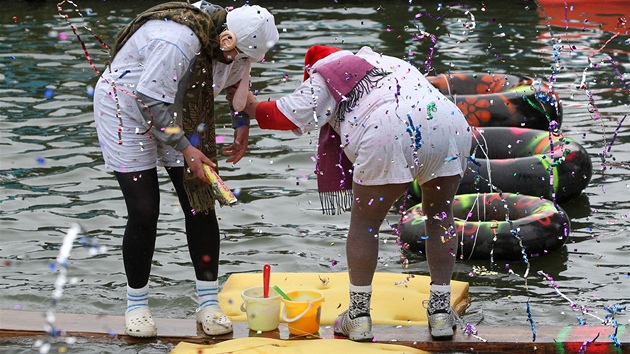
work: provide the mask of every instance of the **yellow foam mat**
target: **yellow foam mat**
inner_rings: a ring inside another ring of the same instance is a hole
[[[426,309],[422,306],[423,300],[428,300],[430,284],[430,278],[426,276],[412,276],[396,273],[376,273],[372,284],[373,292],[371,302],[371,316],[374,325],[427,326]],[[270,279],[270,286],[277,285],[286,293],[299,290],[307,290],[318,291],[324,294],[325,300],[322,304],[321,319],[321,325],[333,325],[337,316],[349,306],[349,277],[347,272],[339,273],[272,273]],[[226,315],[233,321],[247,322],[247,318],[245,313],[241,311],[240,306],[243,301],[241,295],[242,291],[250,287],[262,286],[263,282],[262,273],[231,274],[219,294],[219,302]],[[469,286],[467,282],[452,281],[451,305],[460,313],[468,306],[468,292]]]
[[[211,354],[228,353],[251,354],[306,354],[319,353],[324,351],[328,354],[338,353],[343,354],[351,353],[372,354],[397,353],[416,354],[428,353],[415,348],[392,344],[370,343],[360,343],[347,340],[324,339],[304,340],[293,340],[293,341],[253,337],[249,337],[230,340],[210,345],[204,345],[181,342],[171,351],[171,354]]]

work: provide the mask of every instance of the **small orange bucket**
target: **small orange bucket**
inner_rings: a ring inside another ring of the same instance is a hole
[[[322,293],[315,291],[294,291],[286,294],[291,300],[283,299],[284,307],[282,314],[282,319],[288,323],[288,329],[291,334],[300,336],[316,334],[319,333],[321,313],[321,303],[325,301]]]

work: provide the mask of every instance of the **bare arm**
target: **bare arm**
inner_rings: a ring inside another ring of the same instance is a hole
[[[258,106],[259,102],[256,99],[252,92],[249,92],[244,110],[243,111],[251,117],[256,117],[256,110]]]

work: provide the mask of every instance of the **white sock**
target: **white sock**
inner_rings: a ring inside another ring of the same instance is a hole
[[[349,290],[352,292],[358,292],[371,293],[372,291],[372,285],[362,286],[357,286],[350,283],[349,286]]]
[[[127,284],[127,306],[126,313],[141,307],[148,307],[149,290],[149,286],[148,284],[143,287],[138,289],[131,288]]]
[[[372,285],[362,286],[356,286],[350,283],[349,288],[350,292],[350,296],[349,317],[353,319],[360,315],[370,315],[370,307],[372,291]]]
[[[219,306],[218,295],[218,281],[208,281],[196,280],[196,285],[198,296],[199,305],[199,309],[209,306]]]
[[[429,304],[427,309],[429,314],[432,314],[436,312],[440,312],[447,311],[450,307],[451,289],[451,285],[445,285],[447,284],[439,285],[431,284],[430,289]]]
[[[443,293],[450,293],[451,291],[451,286],[450,284],[446,285],[446,284],[441,285],[431,284],[430,287],[430,291],[434,292]]]

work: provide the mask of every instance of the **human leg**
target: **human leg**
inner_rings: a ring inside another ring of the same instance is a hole
[[[216,214],[214,210],[208,213],[194,212],[191,207],[184,186],[184,167],[168,167],[167,171],[176,191],[179,201],[185,217],[185,224],[188,247],[197,280],[210,281],[216,281],[218,277],[218,269],[220,246],[220,239],[219,228]]]
[[[457,239],[453,232],[454,224],[452,203],[459,184],[461,177],[457,176],[440,177],[430,180],[422,185],[422,206],[423,212],[427,219],[425,223],[426,227],[426,232],[429,237],[426,241],[426,255],[429,266],[430,275],[433,283],[448,285],[451,279],[454,268],[457,243]]]
[[[114,172],[124,197],[128,213],[122,248],[123,260],[127,281],[126,333],[131,336],[142,337],[151,337],[157,335],[157,329],[148,307],[149,289],[148,283],[155,244],[159,211],[159,189],[156,169],[128,173]]]
[[[217,218],[214,210],[208,213],[194,212],[191,207],[183,184],[184,176],[184,167],[168,167],[167,171],[176,190],[180,204],[185,216],[186,233],[189,252],[195,270],[197,291],[199,303],[197,314],[198,322],[201,323],[205,333],[212,335],[226,334],[232,331],[232,323],[223,313],[219,306],[218,295],[218,269],[220,246],[220,236]]]
[[[379,242],[378,235],[380,227],[387,213],[393,204],[406,190],[409,184],[393,184],[378,186],[366,186],[353,183],[353,195],[354,199],[351,214],[350,224],[346,246],[346,250],[350,281],[350,302],[349,309],[340,315],[335,324],[334,333],[346,336],[355,341],[372,340],[370,310],[370,304],[372,291],[371,285],[378,259],[378,250]]]
[[[125,270],[129,286],[133,288],[141,288],[148,284],[156,238],[160,196],[156,169],[129,173],[114,172],[124,196],[128,214],[127,222],[123,239],[123,247],[122,251]]]
[[[454,269],[456,257],[457,235],[455,234],[452,203],[461,179],[459,175],[444,177],[439,177],[422,184],[422,205],[423,213],[427,217],[425,224],[428,237],[426,241],[426,254],[431,280],[431,287],[427,310],[431,335],[435,338],[452,337],[455,324],[454,315],[450,306],[450,283]]]
[[[376,186],[365,186],[353,182],[353,203],[346,247],[347,259],[351,284],[358,286],[364,286],[371,285],[373,276],[377,265],[378,255],[378,235],[380,227],[387,213],[395,201],[404,194],[409,185],[408,183]]]

